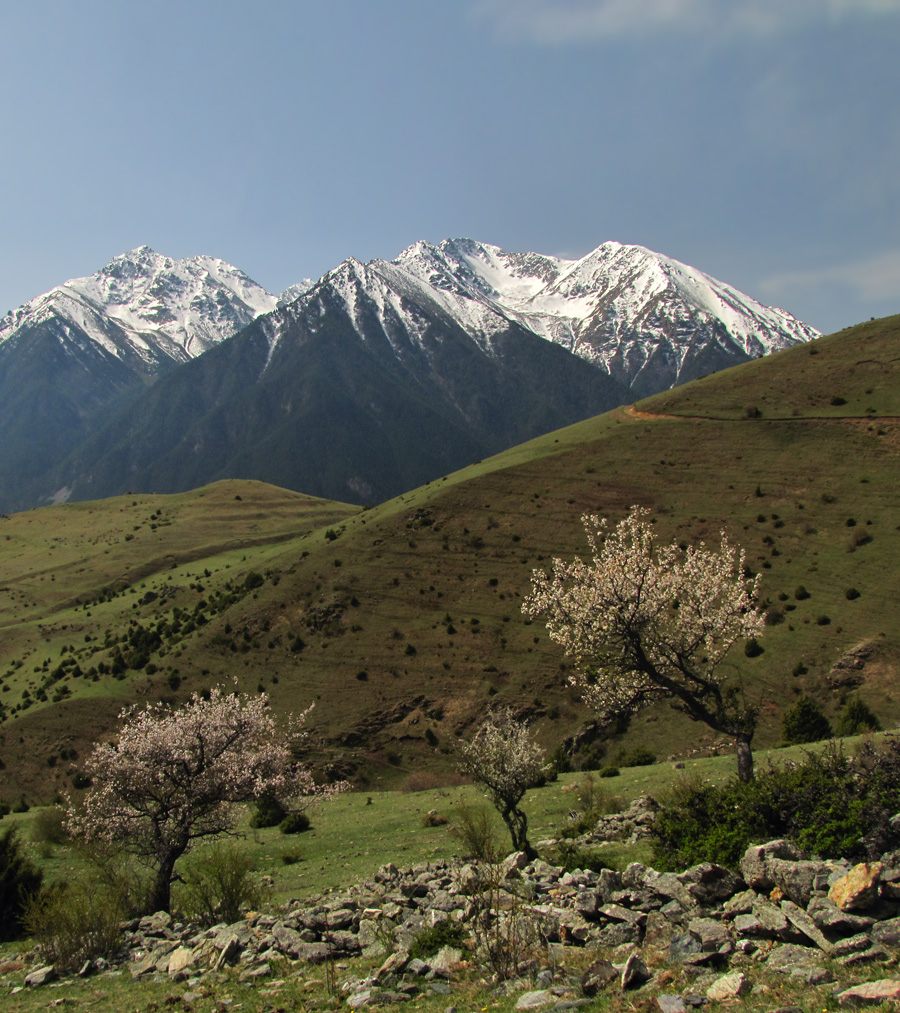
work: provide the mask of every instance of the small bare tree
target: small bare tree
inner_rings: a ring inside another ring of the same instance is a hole
[[[726,682],[721,661],[737,640],[761,635],[763,617],[756,603],[759,578],[747,580],[744,573],[745,554],[729,544],[723,532],[719,550],[708,549],[702,544],[682,548],[676,543],[657,545],[646,509],[637,506],[611,531],[605,519],[585,515],[583,521],[593,558],[591,562],[554,560],[553,572],[534,571],[531,595],[523,602],[523,611],[530,616],[545,615],[548,632],[576,660],[578,671],[572,681],[581,688],[587,702],[604,718],[631,713],[660,699],[675,699],[677,709],[736,740],[739,778],[751,780],[753,767],[751,745],[758,710],[745,702],[740,685]]]
[[[267,796],[288,798],[327,796],[346,786],[317,787],[309,770],[293,759],[291,746],[307,713],[300,716],[286,733],[279,730],[269,712],[267,695],[227,694],[217,687],[205,699],[196,693],[185,706],[175,710],[158,703],[139,710],[125,709],[117,742],[96,745],[85,766],[95,782],[81,809],[69,804],[66,829],[76,838],[119,845],[144,861],[155,871],[150,909],[169,911],[171,886],[177,862],[198,840],[217,837],[234,830],[239,804]]]
[[[514,851],[523,851],[530,857],[537,857],[527,838],[527,816],[518,806],[528,789],[542,783],[547,771],[543,752],[533,740],[525,724],[514,715],[511,709],[504,708],[488,716],[479,728],[472,740],[461,747],[461,769],[472,776],[475,781],[487,789],[490,798],[510,832]]]

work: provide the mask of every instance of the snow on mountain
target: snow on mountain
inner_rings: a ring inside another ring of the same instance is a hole
[[[783,310],[771,308],[696,269],[642,247],[606,242],[581,259],[568,260],[535,253],[511,253],[494,246],[464,238],[432,245],[420,240],[391,261],[374,260],[364,264],[351,258],[324,276],[316,285],[301,284],[295,311],[329,291],[341,301],[364,341],[374,316],[396,350],[409,340],[419,343],[434,320],[442,318],[461,326],[488,356],[495,354],[495,339],[514,323],[580,356],[640,394],[658,391],[709,371],[817,337],[820,333]],[[280,328],[272,322],[271,342],[277,345]]]
[[[219,259],[203,256],[177,260],[161,255],[144,245],[117,257],[92,276],[72,279],[0,318],[0,345],[33,327],[50,321],[58,327],[61,338],[83,345],[85,336],[115,358],[136,356],[150,365],[162,357],[180,362],[195,357],[231,335],[260,315],[274,309],[278,300],[237,269]]]
[[[817,337],[820,333],[781,309],[771,308],[698,270],[644,248],[607,242],[577,261],[530,253],[509,253],[497,247],[465,239],[443,241],[436,247],[420,241],[403,252],[392,264],[432,290],[436,299],[473,329],[497,328],[496,314],[517,322],[634,385],[663,349],[672,373],[671,384],[682,381],[685,364],[698,353],[698,344],[715,345],[727,356],[752,357]]]

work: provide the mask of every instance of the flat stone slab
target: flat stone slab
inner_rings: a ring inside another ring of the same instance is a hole
[[[852,1008],[860,1006],[876,1005],[889,1000],[900,1000],[900,979],[882,979],[857,985],[838,993],[837,997],[839,1004],[843,1007]]]
[[[524,993],[520,996],[515,1005],[515,1009],[520,1010],[528,1010],[537,1009],[555,1002],[557,998],[548,990],[537,990]]]

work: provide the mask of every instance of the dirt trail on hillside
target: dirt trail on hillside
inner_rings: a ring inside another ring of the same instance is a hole
[[[815,421],[859,423],[866,422],[872,423],[876,422],[893,423],[900,421],[900,416],[869,415],[857,416],[815,416],[811,415],[799,416],[774,416],[750,419],[738,417],[691,415],[672,413],[653,413],[637,410],[634,404],[623,407],[623,411],[626,416],[636,420],[669,419],[677,419],[689,421],[752,422],[756,423],[775,422],[804,422]]]

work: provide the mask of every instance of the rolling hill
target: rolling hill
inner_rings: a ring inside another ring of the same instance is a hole
[[[530,624],[519,610],[533,568],[586,551],[579,517],[586,511],[618,518],[635,502],[651,508],[662,538],[715,541],[724,527],[760,573],[769,620],[757,658],[736,649],[729,659],[762,709],[758,745],[778,742],[781,710],[805,691],[832,714],[857,691],[889,727],[900,719],[897,691],[900,610],[891,580],[900,562],[895,491],[900,473],[900,389],[895,352],[900,316],[867,323],[727,370],[544,436],[369,509],[313,500],[257,483],[223,483],[178,496],[127,497],[34,510],[0,520],[3,722],[0,726],[0,798],[47,797],[69,786],[92,739],[111,728],[122,703],[187,694],[234,678],[247,691],[266,690],[278,710],[298,710],[315,701],[310,746],[321,765],[374,787],[453,767],[453,745],[492,703],[509,702],[531,720],[548,749],[566,741],[576,760],[641,744],[664,756],[723,747],[711,734],[664,706],[645,712],[617,732],[598,729],[567,683],[568,664],[538,624]]]

